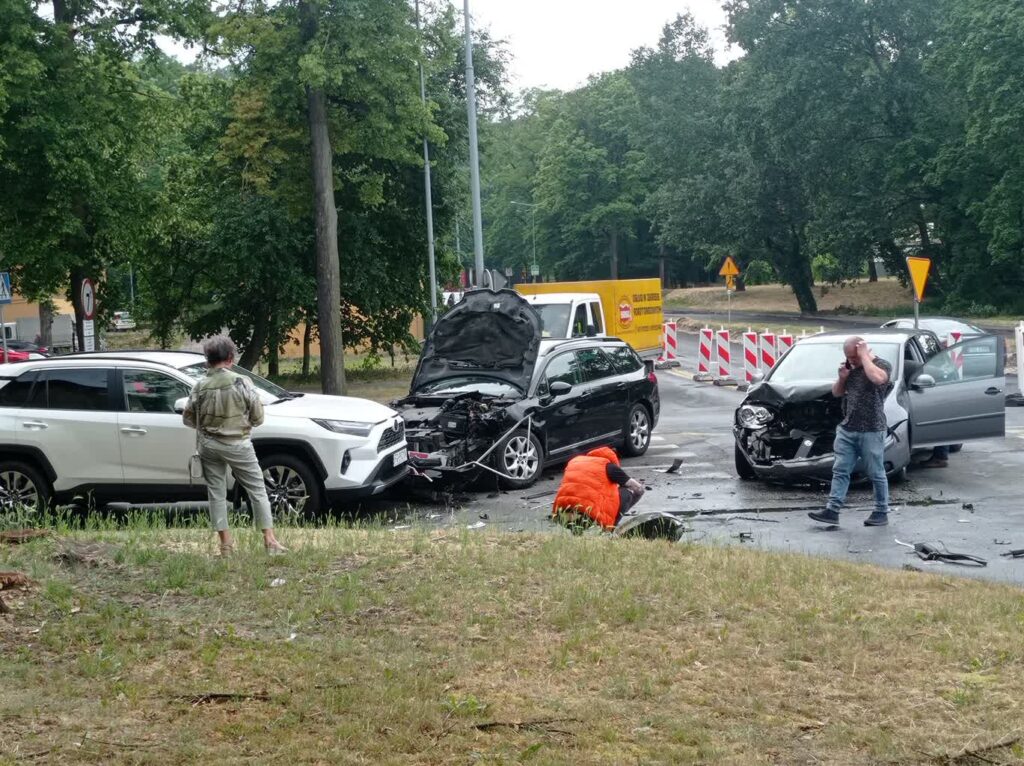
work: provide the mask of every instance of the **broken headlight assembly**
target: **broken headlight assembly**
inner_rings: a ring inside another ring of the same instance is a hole
[[[774,415],[770,410],[765,407],[756,405],[744,405],[739,408],[737,415],[738,422],[741,426],[751,429],[757,429],[765,426],[773,420]]]

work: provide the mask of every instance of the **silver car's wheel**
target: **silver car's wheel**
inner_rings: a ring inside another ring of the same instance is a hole
[[[312,490],[307,481],[295,467],[289,465],[272,463],[264,469],[263,474],[273,517],[280,522],[297,521],[302,515]]]
[[[52,490],[44,475],[32,464],[18,460],[0,460],[0,513],[6,513],[22,511],[37,513],[45,511],[51,503]]]
[[[642,404],[637,404],[630,410],[626,426],[625,445],[625,451],[628,456],[634,457],[642,455],[647,451],[651,438],[651,420],[648,410]]]
[[[25,470],[12,467],[0,472],[0,511],[12,511],[20,509],[27,509],[36,510],[41,504],[41,489],[37,484],[37,480]]]

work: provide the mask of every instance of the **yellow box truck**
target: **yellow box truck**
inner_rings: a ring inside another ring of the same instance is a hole
[[[527,283],[517,285],[515,289],[527,299],[542,316],[544,338],[560,338],[583,337],[588,335],[617,337],[628,342],[644,358],[655,358],[660,354],[663,317],[661,284],[658,278],[567,282]]]

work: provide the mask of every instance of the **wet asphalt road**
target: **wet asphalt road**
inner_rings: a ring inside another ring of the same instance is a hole
[[[1024,559],[1009,559],[999,554],[1024,546],[1024,408],[1007,408],[1007,438],[970,443],[952,457],[947,469],[912,469],[906,482],[891,486],[893,510],[889,527],[867,528],[861,523],[871,509],[871,487],[854,487],[848,501],[854,507],[843,514],[839,528],[826,528],[808,519],[807,511],[822,508],[828,492],[824,485],[782,486],[738,480],[733,467],[732,413],[743,395],[733,389],[692,382],[683,371],[659,371],[662,414],[648,455],[622,463],[627,471],[650,488],[639,507],[667,511],[687,517],[686,540],[712,544],[739,545],[866,562],[898,569],[908,564],[924,571],[983,578],[1024,584]],[[374,508],[398,528],[416,521],[439,525],[519,531],[532,530],[569,534],[553,526],[547,519],[561,472],[553,469],[532,489],[515,492],[484,491],[463,493],[445,504],[397,499]],[[893,540],[944,543],[950,550],[978,555],[989,561],[985,569],[922,561]],[[663,473],[675,457],[683,460],[677,474]]]

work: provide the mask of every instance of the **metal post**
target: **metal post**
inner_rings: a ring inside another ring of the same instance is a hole
[[[475,77],[473,67],[471,27],[469,8],[469,0],[464,1],[467,110],[470,148],[471,191],[473,219],[474,265],[476,286],[481,287],[483,283],[484,262],[480,184],[475,85]]]
[[[130,300],[131,308],[134,312],[135,295],[134,284],[134,276],[133,267],[131,263],[129,263],[130,296]]]
[[[914,325],[915,331],[919,330],[919,307],[920,303],[915,295],[914,306]]]
[[[424,170],[425,200],[428,244],[428,256],[432,322],[436,322],[437,316],[437,286],[432,201],[432,191],[429,146],[427,137],[424,133],[423,142]],[[425,79],[421,48],[421,57],[419,67],[421,101],[426,108]],[[419,0],[415,1],[416,24],[417,33],[420,34]]]
[[[4,304],[0,304],[0,329],[2,329],[2,333],[3,339],[2,339],[4,363],[9,362],[6,325],[4,315]]]

